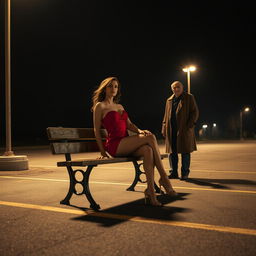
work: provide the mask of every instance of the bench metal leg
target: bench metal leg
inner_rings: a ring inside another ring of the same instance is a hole
[[[75,186],[76,182],[75,181],[74,172],[72,168],[73,167],[67,166],[67,170],[69,175],[70,184],[69,182],[69,190],[66,196],[63,200],[60,201],[60,204],[70,205],[70,200],[75,190]]]
[[[89,177],[92,170],[94,166],[88,166],[86,171],[83,174],[84,177],[83,182],[84,193],[87,198],[87,199],[90,203],[90,208],[91,208],[97,211],[98,210],[100,209],[100,205],[96,203],[92,196],[90,192],[89,185]]]
[[[133,182],[130,187],[127,188],[127,191],[132,191],[136,190],[134,188],[140,180],[141,183],[142,182],[140,178],[140,175],[144,173],[140,170],[140,165],[136,162],[138,161],[133,161],[133,163],[135,170],[135,176]]]
[[[146,181],[142,181],[140,177],[141,174],[145,174],[145,172],[143,172],[140,170],[140,166],[143,164],[141,162],[139,165],[137,161],[133,161],[133,163],[135,170],[135,176],[133,182],[130,187],[127,188],[127,191],[132,191],[136,190],[134,189],[138,182],[142,183],[146,183]],[[156,193],[160,193],[160,189],[156,183],[154,181],[154,185],[155,191]]]
[[[87,171],[79,170],[73,170],[71,166],[67,166],[67,168],[69,176],[70,183],[69,184],[69,189],[67,194],[65,198],[61,201],[60,200],[60,204],[70,205],[70,200],[73,194],[80,195],[85,194],[86,197],[90,204],[90,208],[95,209],[93,210],[98,210],[100,209],[100,205],[97,204],[93,198],[90,192],[89,185],[89,177],[94,166],[88,166],[86,170]],[[83,175],[83,179],[80,181],[79,182],[76,178],[76,173],[79,172]],[[81,192],[78,192],[76,188],[76,184],[78,184],[82,185],[83,188]]]

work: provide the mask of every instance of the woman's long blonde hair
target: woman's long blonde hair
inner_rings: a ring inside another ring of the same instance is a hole
[[[112,83],[114,81],[116,81],[118,84],[118,90],[117,94],[114,98],[113,101],[116,103],[118,103],[120,99],[121,93],[120,88],[120,84],[119,80],[115,77],[109,77],[105,79],[100,83],[100,84],[98,88],[94,91],[93,95],[92,100],[93,105],[91,109],[93,111],[95,106],[98,102],[102,102],[105,99],[106,95],[106,87]]]

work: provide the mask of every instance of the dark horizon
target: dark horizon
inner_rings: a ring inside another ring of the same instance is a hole
[[[244,107],[249,106],[252,110],[244,116],[244,127],[250,138],[256,135],[256,112],[254,94],[255,44],[255,17],[252,7],[238,4],[215,6],[194,4],[190,5],[173,3],[168,5],[165,1],[143,1],[138,3],[111,1],[107,3],[103,1],[87,2],[80,0],[69,2],[59,0],[37,1],[36,2],[12,0],[12,124],[13,144],[30,140],[35,143],[41,143],[46,140],[46,127],[52,126],[75,127],[92,127],[91,98],[93,91],[102,80],[109,76],[118,76],[122,86],[121,102],[129,114],[131,120],[142,129],[148,129],[160,136],[161,123],[166,99],[171,95],[169,84],[177,79],[186,86],[186,74],[181,70],[184,66],[192,64],[198,68],[191,76],[191,92],[195,97],[201,113],[196,129],[197,133],[203,123],[217,123],[223,138],[238,138],[239,112]],[[5,145],[4,104],[4,76],[1,75],[1,128],[1,146]],[[0,7],[1,19],[1,67],[4,67],[3,30],[3,3]]]

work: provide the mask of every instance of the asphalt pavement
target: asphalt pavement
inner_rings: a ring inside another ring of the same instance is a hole
[[[66,169],[62,167],[56,167],[56,162],[64,160],[63,155],[51,155],[49,148],[44,146],[40,147],[20,148],[15,149],[15,154],[26,154],[29,160],[30,170],[26,171],[0,171],[0,256],[15,255],[91,255],[95,256],[102,255],[155,255],[194,255],[215,256],[256,255],[256,141],[230,142],[223,142],[199,143],[197,152],[192,153],[191,172],[189,181],[171,180],[172,184],[179,195],[175,199],[162,194],[158,199],[163,203],[165,207],[153,207],[144,204],[144,194],[145,184],[138,184],[134,192],[126,191],[134,178],[134,170],[131,163],[110,164],[97,167],[93,170],[90,180],[90,188],[95,200],[101,205],[101,212],[95,212],[91,210],[85,196],[73,196],[71,200],[71,206],[62,205],[58,204],[66,195],[68,188],[68,177]],[[97,153],[76,155],[80,158],[97,158]],[[167,172],[170,168],[168,160],[164,158],[163,162]],[[161,144],[160,149],[163,154],[165,149]],[[159,177],[156,170],[156,182]]]

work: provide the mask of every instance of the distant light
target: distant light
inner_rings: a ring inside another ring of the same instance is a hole
[[[213,123],[213,127],[216,127],[218,125],[215,123]]]
[[[189,67],[190,71],[195,71],[196,69],[196,67],[195,66],[191,66]]]
[[[243,110],[246,112],[250,111],[250,109],[251,108],[247,107]]]
[[[206,124],[205,124],[201,127],[205,129],[209,126]]]
[[[183,71],[186,72],[191,71],[192,72],[196,70],[196,67],[194,66],[191,66],[183,68]]]

